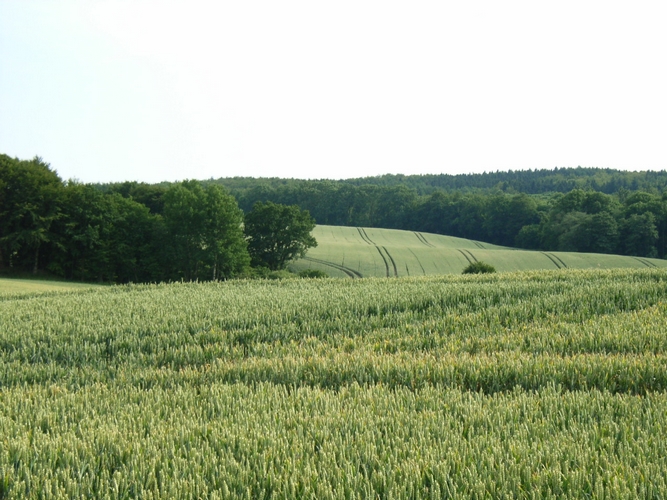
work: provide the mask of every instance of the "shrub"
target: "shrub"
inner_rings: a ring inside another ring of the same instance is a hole
[[[272,271],[267,267],[257,267],[251,268],[250,273],[243,277],[254,279],[278,280],[295,278],[298,276],[294,273],[293,273],[286,269],[282,270]]]
[[[307,269],[298,273],[299,276],[305,278],[325,278],[329,277],[328,274],[320,270],[312,269]]]
[[[477,274],[492,273],[496,272],[495,268],[491,265],[482,261],[478,261],[471,263],[463,270],[463,274]]]

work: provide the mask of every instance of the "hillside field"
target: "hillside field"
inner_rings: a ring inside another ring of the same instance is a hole
[[[534,271],[477,276],[434,276],[391,279],[291,279],[97,287],[75,291],[0,295],[0,499],[72,498],[310,498],[315,499],[446,498],[664,498],[667,493],[667,270],[646,269]]]
[[[317,247],[308,250],[306,257],[291,264],[290,269],[297,272],[307,269],[321,270],[333,277],[393,277],[450,274],[460,274],[469,263],[479,260],[492,264],[500,273],[526,270],[551,270],[565,268],[577,269],[650,268],[666,268],[666,260],[613,255],[566,252],[548,252],[517,250],[461,238],[418,232],[398,230],[317,225],[312,233],[318,243]]]

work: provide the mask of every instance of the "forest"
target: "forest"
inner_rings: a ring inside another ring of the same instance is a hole
[[[316,243],[304,233],[312,224],[403,229],[462,237],[515,248],[556,251],[592,252],[664,258],[667,251],[667,172],[631,172],[586,168],[504,172],[464,175],[394,175],[338,181],[320,180],[229,178],[154,184],[131,182],[108,184],[86,184],[63,180],[41,159],[21,160],[0,154],[0,272],[42,272],[80,281],[139,282],[214,280],[248,275],[252,268],[280,269],[292,257]],[[300,245],[293,249],[284,241],[282,257],[261,255],[268,247],[259,235],[276,233],[272,218],[301,216]],[[268,204],[272,215],[249,216],[258,202],[258,209]],[[252,226],[256,234],[247,234]]]
[[[416,190],[419,195],[430,194],[437,190],[452,191],[472,191],[498,189],[507,192],[533,194],[538,194],[558,192],[565,193],[575,189],[591,190],[611,194],[624,190],[634,191],[663,192],[667,187],[667,171],[623,171],[600,168],[556,168],[552,169],[505,171],[465,174],[424,174],[416,175],[388,174],[372,177],[355,178],[337,181],[338,183],[356,186],[369,185],[384,187],[404,186]],[[217,179],[234,192],[261,185],[271,187],[289,184],[312,183],[308,181],[291,179],[271,178],[258,179],[246,177]]]
[[[146,187],[149,198],[136,200],[112,191],[106,192],[93,185],[70,181],[64,182],[41,158],[23,161],[0,154],[0,270],[5,274],[46,274],[71,280],[122,283],[212,280],[222,280],[242,276],[260,275],[283,268],[289,260],[302,254],[316,243],[310,234],[315,225],[308,213],[294,206],[259,203],[244,215],[235,199],[220,186],[191,180],[173,184],[166,188]]]

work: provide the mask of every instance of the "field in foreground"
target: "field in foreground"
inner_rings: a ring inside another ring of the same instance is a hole
[[[499,272],[509,272],[525,270],[642,268],[667,268],[667,261],[640,257],[569,252],[547,252],[510,249],[482,242],[448,236],[401,230],[318,225],[313,232],[319,246],[308,250],[306,257],[290,265],[291,269],[297,272],[307,269],[315,269],[326,272],[329,276],[354,278],[365,277],[392,277],[452,274],[460,274],[467,265],[478,260],[492,264]]]
[[[398,279],[262,281],[115,287],[59,294],[0,297],[0,498],[558,498],[663,498],[667,493],[667,350],[667,271],[643,270],[534,272],[474,277],[457,276]]]

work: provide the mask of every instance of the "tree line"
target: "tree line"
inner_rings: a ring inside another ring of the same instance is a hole
[[[575,169],[571,172],[547,171],[541,177],[529,170],[525,179],[552,178],[567,174],[582,184],[624,178],[650,180],[653,174],[657,183],[645,185],[646,190],[618,189],[612,193],[574,187],[568,191],[533,194],[504,190],[499,187],[424,190],[394,182],[401,176],[390,176],[393,182],[357,184],[358,180],[344,181],[240,178],[155,184],[131,182],[98,185],[64,182],[41,159],[19,160],[0,154],[0,270],[45,271],[65,278],[88,281],[133,282],[226,279],[280,268],[316,243],[309,234],[315,222],[320,224],[401,229],[451,235],[517,248],[607,253],[664,258],[667,252],[667,195],[662,192],[663,173]],[[509,172],[519,185],[522,180],[519,172]]]
[[[655,186],[648,186],[646,191],[621,188],[611,194],[591,189],[574,188],[565,193],[557,192],[535,194],[508,192],[498,188],[486,189],[436,190],[428,194],[420,194],[417,189],[402,185],[355,184],[341,181],[321,181],[257,179],[253,182],[248,179],[224,179],[210,182],[224,184],[237,199],[241,208],[248,208],[258,201],[271,201],[284,204],[295,204],[309,211],[318,224],[390,228],[429,232],[473,239],[500,245],[528,249],[607,253],[664,258],[667,250],[667,195]],[[139,184],[132,189],[142,189]]]
[[[108,282],[151,282],[185,280],[215,280],[254,275],[284,268],[288,261],[302,254],[317,243],[310,234],[315,223],[308,213],[295,206],[282,206],[270,202],[257,204],[244,215],[235,198],[219,185],[187,181],[163,187],[139,186],[136,198],[122,190],[103,190],[93,185],[72,181],[64,182],[42,159],[20,160],[0,154],[0,271],[35,274],[43,272],[73,280]]]
[[[430,194],[438,190],[466,192],[492,190],[499,190],[509,193],[542,194],[559,192],[566,193],[575,189],[589,190],[612,194],[625,190],[632,191],[663,192],[667,189],[667,171],[622,171],[611,169],[576,167],[578,168],[560,168],[536,170],[502,171],[467,174],[425,174],[417,175],[387,174],[379,176],[348,179],[333,181],[308,181],[293,179],[271,178],[258,179],[245,177],[222,178],[215,181],[225,185],[231,192],[236,193],[261,186],[270,189],[288,185],[309,184],[321,182],[357,186],[377,186],[385,188],[401,186],[416,190],[419,195]]]
[[[646,190],[632,190],[621,187],[611,194],[591,189],[574,188],[564,193],[559,191],[535,194],[506,191],[499,188],[479,189],[466,185],[461,189],[451,190],[438,189],[423,195],[417,188],[401,185],[356,184],[357,180],[348,181],[232,178],[206,181],[207,185],[223,185],[236,199],[241,210],[248,211],[258,202],[294,205],[308,211],[318,224],[413,230],[468,238],[500,245],[525,249],[606,253],[664,258],[667,252],[667,194],[661,190],[665,172],[622,172],[597,169],[561,169],[557,171],[544,171],[543,179],[556,179],[560,175],[578,179],[579,184],[588,185],[627,178],[625,185],[644,185]],[[102,190],[139,200],[159,211],[162,194],[169,184],[151,185],[133,182],[97,186]],[[520,185],[523,181],[519,172],[510,172]],[[471,177],[488,175],[497,180],[499,173],[479,174]],[[535,173],[529,170],[525,174],[528,180],[536,177]]]

